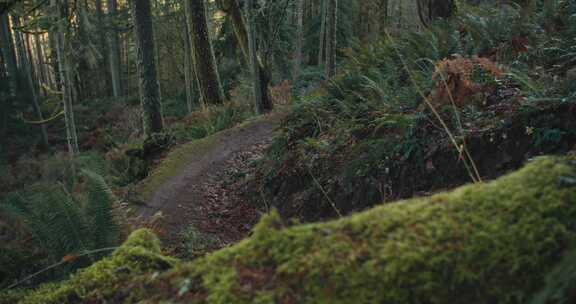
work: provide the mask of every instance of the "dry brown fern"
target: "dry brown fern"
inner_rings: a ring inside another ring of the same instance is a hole
[[[496,78],[502,77],[503,72],[494,62],[487,58],[476,57],[468,58],[459,56],[452,59],[446,59],[439,62],[436,66],[433,78],[435,84],[434,88],[428,96],[428,100],[433,106],[437,107],[452,103],[459,108],[465,105],[474,95],[487,92],[493,89],[492,87],[475,82],[473,78],[474,72],[479,69],[483,72]]]

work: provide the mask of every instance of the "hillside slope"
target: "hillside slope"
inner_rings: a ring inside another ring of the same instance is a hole
[[[566,253],[576,237],[576,162],[563,158],[545,157],[532,161],[522,169],[492,182],[466,186],[434,196],[384,205],[349,217],[325,223],[286,227],[275,212],[261,220],[251,238],[191,262],[181,262],[162,256],[156,237],[146,230],[135,231],[127,242],[110,257],[73,276],[69,281],[44,286],[33,292],[14,292],[0,296],[0,303],[102,303],[106,302],[183,303],[205,302],[214,303],[366,303],[527,303],[527,298],[543,286],[545,276]]]

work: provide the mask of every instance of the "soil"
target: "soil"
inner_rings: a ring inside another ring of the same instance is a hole
[[[219,133],[217,142],[200,156],[191,155],[187,162],[181,165],[186,167],[162,185],[145,205],[140,207],[138,211],[145,221],[154,222],[153,228],[159,233],[165,247],[177,255],[191,255],[189,247],[185,240],[190,237],[190,231],[194,231],[198,242],[202,242],[200,250],[213,250],[236,242],[246,237],[259,218],[259,212],[242,194],[244,178],[254,170],[254,162],[263,156],[265,148],[271,143],[273,132],[280,119],[280,114],[275,113],[268,116]]]

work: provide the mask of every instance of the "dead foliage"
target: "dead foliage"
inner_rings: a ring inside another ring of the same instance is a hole
[[[496,63],[487,58],[476,57],[468,58],[459,56],[455,58],[442,60],[436,66],[433,78],[435,85],[428,98],[428,99],[433,106],[438,107],[453,103],[456,107],[461,108],[468,102],[475,99],[470,98],[478,94],[485,94],[489,93],[495,89],[493,85],[481,83],[474,79],[474,75],[478,72],[497,79],[501,78],[504,74],[502,70],[498,67]]]

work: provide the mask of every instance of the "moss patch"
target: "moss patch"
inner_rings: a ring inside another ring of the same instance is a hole
[[[88,299],[92,300],[113,299],[121,285],[126,281],[136,276],[149,272],[167,270],[176,264],[177,260],[161,255],[159,241],[155,235],[148,230],[142,229],[133,232],[126,242],[109,257],[98,262],[86,269],[80,271],[63,284],[46,284],[21,299],[18,303],[78,303]],[[23,294],[21,290],[0,296],[0,303],[16,303],[15,298]]]
[[[252,238],[192,262],[180,264],[173,269],[156,276],[149,273],[139,277],[129,276],[130,280],[118,280],[114,270],[127,262],[132,268],[142,264],[132,262],[135,256],[154,257],[146,265],[158,266],[171,264],[153,250],[139,246],[122,248],[112,258],[102,261],[63,284],[44,287],[24,298],[24,303],[63,303],[86,298],[124,302],[144,300],[150,301],[232,303],[523,303],[540,288],[546,275],[560,259],[575,237],[576,199],[576,185],[568,182],[576,177],[576,165],[568,160],[548,157],[534,161],[521,170],[490,183],[465,186],[450,192],[386,205],[339,220],[323,223],[286,227],[276,213],[266,216],[256,228]]]

